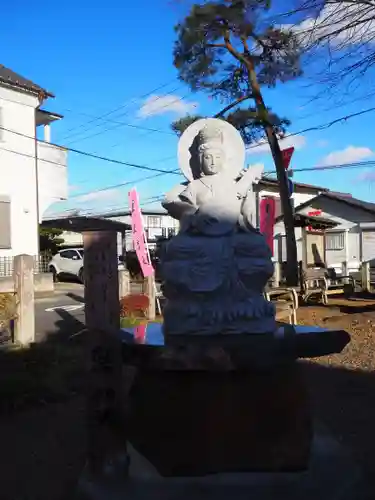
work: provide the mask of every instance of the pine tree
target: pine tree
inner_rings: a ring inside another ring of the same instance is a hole
[[[178,70],[180,79],[189,85],[192,91],[203,91],[229,104],[220,115],[225,116],[227,110],[232,109],[249,100],[253,105],[247,108],[239,107],[225,117],[240,131],[247,145],[264,134],[268,140],[276,168],[287,239],[287,282],[291,285],[298,285],[298,268],[293,216],[281,151],[278,143],[278,139],[288,122],[279,118],[266,107],[261,90],[261,86],[274,87],[278,83],[286,82],[301,75],[299,60],[299,50],[296,39],[291,32],[268,25],[265,19],[271,4],[271,0],[219,0],[193,5],[187,17],[175,27],[177,38],[174,49],[174,65]],[[181,131],[181,127],[195,120],[190,116],[172,126],[177,131]]]

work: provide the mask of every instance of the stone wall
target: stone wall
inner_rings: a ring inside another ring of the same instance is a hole
[[[53,278],[51,273],[38,273],[34,275],[34,292],[54,292],[54,287]],[[13,276],[7,276],[5,277],[0,277],[0,293],[5,293],[14,292],[15,288]]]

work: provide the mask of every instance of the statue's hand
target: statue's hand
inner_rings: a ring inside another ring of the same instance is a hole
[[[252,186],[260,180],[264,169],[263,165],[259,164],[260,165],[254,165],[242,171],[240,176],[236,183],[237,187],[237,192],[244,198],[246,194],[249,190],[252,190]]]
[[[179,185],[174,187],[171,191],[167,193],[163,202],[162,201],[162,206],[166,209],[170,216],[180,221],[184,216],[194,214],[197,208],[195,204],[193,199],[188,197],[187,187],[183,185]]]

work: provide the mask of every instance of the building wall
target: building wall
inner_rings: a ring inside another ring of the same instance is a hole
[[[156,246],[156,241],[157,237],[168,236],[168,232],[172,230],[176,233],[178,230],[178,221],[166,214],[156,212],[154,213],[144,213],[143,216],[145,229],[150,250]],[[130,215],[119,215],[121,216],[108,217],[109,219],[128,224],[131,225],[131,219]],[[125,241],[126,250],[133,250],[134,248],[131,232],[126,230]],[[118,237],[118,244],[119,254],[122,254],[122,247],[121,234]],[[157,218],[157,221],[154,219]]]
[[[33,255],[38,253],[39,248],[38,211],[40,222],[43,213],[50,204],[57,200],[55,194],[57,184],[60,190],[59,194],[65,194],[60,189],[67,181],[66,156],[63,174],[56,178],[51,172],[51,165],[45,162],[39,173],[39,204],[37,208],[37,182],[36,151],[38,146],[35,137],[35,110],[39,103],[37,97],[0,86],[0,126],[8,130],[0,129],[0,144],[1,160],[0,165],[1,179],[0,196],[8,196],[10,200],[10,248],[0,248],[0,257],[11,256],[23,253]]]
[[[79,247],[83,246],[83,237],[81,233],[77,233],[70,231],[64,231],[61,236],[64,240],[64,244],[63,242],[62,246],[67,247]]]
[[[34,255],[38,253],[38,236],[37,213],[35,153],[35,140],[9,132],[1,129],[0,134],[1,161],[0,165],[1,177],[0,194],[9,196],[11,205],[10,210],[11,216],[11,248],[0,250],[0,256],[10,256],[24,253]],[[0,87],[0,126],[27,136],[35,137],[35,108],[39,104],[37,98],[18,92]]]

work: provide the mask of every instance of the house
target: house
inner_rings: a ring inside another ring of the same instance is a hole
[[[358,269],[361,263],[375,261],[375,204],[340,194],[326,191],[319,194],[296,207],[294,213],[305,215],[311,213],[316,213],[321,217],[332,221],[336,224],[335,228],[327,230],[324,236],[324,242],[316,236],[316,245],[320,247],[320,251],[324,256],[324,260],[327,266],[335,268],[337,272],[347,273]]]
[[[179,225],[177,221],[168,215],[164,209],[156,210],[142,210],[145,231],[149,249],[155,249],[158,238],[167,238],[177,233]],[[127,224],[131,224],[131,218],[129,210],[100,214],[100,217]],[[64,232],[61,237],[64,239],[63,247],[77,247],[82,246],[82,235],[77,233],[69,232]],[[125,251],[134,250],[131,231],[126,231],[124,241],[119,234],[118,238],[118,254],[122,255]]]
[[[178,233],[179,223],[174,219],[163,209],[155,209],[153,210],[142,210],[145,231],[149,249],[153,249],[156,248],[156,243],[159,238],[167,238]],[[130,210],[125,211],[102,215],[103,217],[120,222],[131,224]],[[127,230],[125,237],[124,245],[127,251],[134,249],[131,232]]]
[[[0,258],[7,258],[19,254],[39,255],[39,224],[46,209],[54,202],[67,198],[67,151],[51,143],[51,123],[62,119],[61,115],[41,109],[47,100],[54,97],[52,93],[0,64],[0,161],[1,177],[0,200]]]
[[[259,228],[260,218],[260,203],[263,198],[272,197],[276,199],[276,211],[275,216],[276,220],[282,213],[278,182],[276,179],[263,176],[259,183],[255,186],[256,200],[256,224]],[[292,206],[295,207],[307,202],[321,193],[329,192],[328,188],[307,184],[294,182],[294,193],[291,198]],[[279,222],[275,224],[274,233],[274,260],[280,262],[286,262],[286,245],[285,230],[283,222]],[[296,226],[295,231],[297,247],[298,260],[302,260],[302,229]]]

